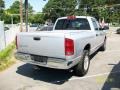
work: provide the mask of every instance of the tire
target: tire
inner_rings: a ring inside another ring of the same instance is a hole
[[[103,44],[100,48],[99,50],[101,51],[105,51],[106,49],[106,39],[105,39]]]
[[[83,75],[87,74],[89,68],[90,62],[89,51],[88,50],[84,50],[83,53],[83,54],[79,62],[74,68],[75,75],[80,76],[85,76]],[[86,66],[85,67],[85,65],[86,65]]]

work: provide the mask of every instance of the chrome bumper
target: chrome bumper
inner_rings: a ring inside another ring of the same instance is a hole
[[[20,61],[23,61],[28,63],[35,64],[35,65],[38,65],[43,67],[48,67],[48,68],[55,68],[55,69],[68,69],[75,65],[74,64],[76,64],[77,63],[76,60],[73,61],[73,60],[63,60],[64,59],[48,58],[47,63],[45,64],[40,62],[34,61],[31,57],[31,55],[28,54],[20,53],[19,52],[15,53],[15,57],[16,57],[16,59],[20,60]],[[74,62],[75,61],[75,62]]]

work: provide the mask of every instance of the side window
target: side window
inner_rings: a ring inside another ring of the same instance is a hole
[[[92,19],[92,22],[95,30],[99,30],[99,29],[98,25],[95,19]]]

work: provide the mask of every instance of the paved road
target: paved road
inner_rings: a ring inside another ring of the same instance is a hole
[[[17,61],[17,63],[10,68],[0,73],[0,90],[120,90],[120,35],[114,34],[115,33],[111,33],[108,35],[107,50],[104,52],[97,52],[92,59],[89,71],[87,75],[83,77],[77,77],[71,72],[64,71],[60,70],[47,69],[43,69],[37,70],[33,69],[33,65]]]

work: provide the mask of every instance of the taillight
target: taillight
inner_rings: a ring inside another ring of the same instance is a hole
[[[18,46],[17,37],[17,35],[15,39],[16,49],[18,49]]]
[[[74,53],[74,41],[71,39],[65,38],[65,55],[68,56],[75,54]]]

